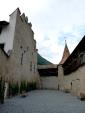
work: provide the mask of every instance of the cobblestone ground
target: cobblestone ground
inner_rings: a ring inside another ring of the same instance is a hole
[[[19,96],[9,99],[5,100],[5,104],[1,105],[0,103],[0,113],[85,113],[85,103],[84,101],[80,101],[77,97],[73,96],[72,96],[69,94],[65,93],[52,90],[34,90],[36,91],[29,92],[27,97],[23,98]]]

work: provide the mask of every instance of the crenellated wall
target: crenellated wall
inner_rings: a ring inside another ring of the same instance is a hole
[[[10,57],[10,67],[12,71],[10,71],[12,75],[13,73],[14,77],[13,79],[20,80],[26,80],[30,81],[35,80],[37,65],[37,60],[36,45],[36,41],[34,39],[34,34],[31,28],[31,27],[28,22],[27,22],[24,14],[22,15],[20,15],[20,13],[17,9],[16,19],[16,23],[14,36],[13,45],[12,53]],[[15,13],[14,11],[14,14],[12,13],[13,16]]]
[[[6,59],[5,56],[6,55],[0,54],[0,56],[3,62],[4,73],[5,73],[4,75],[6,79],[6,81],[17,82],[23,81],[24,80],[30,82],[36,82],[38,81],[37,68],[37,56],[36,45],[36,41],[34,39],[34,33],[32,29],[32,24],[28,22],[28,18],[23,13],[21,16],[20,10],[17,8],[10,16],[9,24],[5,27],[3,28],[1,33],[0,36],[0,43],[4,43],[5,44],[4,51],[8,56]],[[7,68],[5,71],[5,65],[7,62]],[[3,72],[0,68],[0,72],[3,73]],[[0,60],[0,64],[1,66],[1,62]],[[5,72],[6,70],[6,74]]]

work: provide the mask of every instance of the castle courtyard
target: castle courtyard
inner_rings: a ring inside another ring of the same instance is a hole
[[[85,101],[79,101],[81,100],[77,98],[79,97],[73,96],[69,93],[66,93],[54,90],[34,90],[36,91],[32,91],[28,93],[26,97],[22,97],[18,96],[8,99],[6,99],[4,104],[0,105],[0,113],[85,113]]]

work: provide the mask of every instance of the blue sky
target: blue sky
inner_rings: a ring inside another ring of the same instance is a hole
[[[56,64],[60,61],[62,57],[63,51],[65,44],[65,39],[67,40],[67,44],[70,51],[71,53],[73,50],[85,34],[85,0],[6,0],[8,1],[4,0],[0,3],[1,4],[0,9],[0,20],[9,20],[9,16],[18,6],[20,9],[22,14],[24,12],[28,17],[29,23],[31,20],[32,24],[32,27],[34,31],[35,34],[34,37],[36,39],[37,43],[37,47],[39,52],[43,57]]]

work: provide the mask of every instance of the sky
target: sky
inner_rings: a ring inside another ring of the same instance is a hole
[[[83,37],[85,34],[85,0],[2,0],[0,3],[0,22],[1,20],[5,20],[9,21],[9,16],[18,6],[20,9],[21,13],[23,13],[24,12],[27,17],[28,15],[28,21],[32,23],[32,28],[34,32],[34,37],[37,42],[37,48],[39,53],[45,58],[51,62],[55,64],[58,64],[60,61],[61,60],[65,44],[65,40],[66,40],[70,53],[71,53]]]

